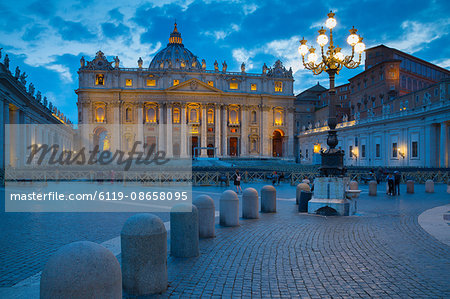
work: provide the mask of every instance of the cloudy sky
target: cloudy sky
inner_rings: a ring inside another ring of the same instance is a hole
[[[296,94],[320,81],[324,86],[328,86],[326,75],[316,76],[302,68],[297,51],[302,35],[314,45],[317,31],[326,19],[326,14],[331,10],[335,11],[338,24],[335,31],[335,42],[339,45],[344,45],[349,30],[353,24],[359,31],[368,47],[383,44],[393,47],[448,68],[450,67],[450,20],[449,16],[450,2],[445,0],[411,1],[406,0],[292,1],[264,0],[189,0],[185,1],[169,0],[135,1],[49,0],[8,0],[0,2],[0,48],[10,56],[12,72],[17,65],[29,75],[28,79],[64,113],[76,123],[76,104],[77,72],[80,57],[85,56],[89,61],[100,48],[109,59],[118,54],[123,67],[137,67],[137,59],[141,56],[147,66],[156,52],[166,46],[175,18],[182,36],[184,45],[201,59],[206,59],[208,69],[212,69],[214,60],[227,61],[229,71],[238,71],[242,61],[246,63],[248,72],[260,72],[264,62],[271,66],[278,59],[294,70]],[[357,70],[341,72],[337,83],[345,83],[347,79],[361,71],[361,67]]]

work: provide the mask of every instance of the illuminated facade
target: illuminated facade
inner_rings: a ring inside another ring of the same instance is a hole
[[[112,150],[116,149],[129,150],[128,146],[138,140],[146,144],[156,144],[158,149],[166,151],[167,156],[184,158],[192,156],[212,157],[281,157],[294,158],[294,103],[292,70],[287,70],[278,59],[271,68],[264,65],[260,74],[247,73],[242,63],[240,72],[229,72],[225,61],[220,69],[216,60],[213,70],[207,70],[205,60],[200,60],[183,45],[181,36],[176,26],[170,36],[168,45],[154,56],[147,69],[143,67],[143,60],[139,57],[138,68],[120,68],[118,56],[111,63],[100,50],[92,61],[86,61],[82,58],[79,73],[78,103],[79,123],[85,125],[80,132],[86,146],[92,148],[100,140],[107,140]],[[107,124],[118,124],[121,128],[112,132],[107,130]]]

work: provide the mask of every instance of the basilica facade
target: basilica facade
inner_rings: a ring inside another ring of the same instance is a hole
[[[137,140],[148,145],[154,144],[160,150],[165,150],[167,157],[241,157],[254,158],[269,157],[294,158],[294,103],[292,70],[287,70],[278,59],[271,68],[263,65],[261,73],[247,73],[244,62],[239,72],[228,72],[226,61],[220,64],[215,60],[213,69],[207,69],[205,59],[201,60],[186,48],[183,44],[181,35],[176,25],[166,47],[154,56],[148,67],[143,67],[143,60],[139,58],[137,68],[122,68],[118,56],[110,62],[100,50],[92,61],[87,61],[82,57],[79,72],[79,87],[76,91],[81,140],[83,146],[91,149],[97,145],[102,149],[127,151]]]

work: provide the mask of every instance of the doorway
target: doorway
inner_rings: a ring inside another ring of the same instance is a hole
[[[280,130],[275,130],[273,133],[272,139],[273,157],[282,157],[283,153],[283,132]]]
[[[236,137],[230,137],[229,142],[229,155],[232,156],[238,156],[238,138]]]
[[[199,149],[194,149],[198,147],[198,136],[192,136],[191,139],[191,156],[194,157],[198,156],[198,150]]]

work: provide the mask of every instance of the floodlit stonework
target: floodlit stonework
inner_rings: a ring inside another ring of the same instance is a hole
[[[79,72],[79,87],[76,91],[78,99],[79,124],[88,125],[80,132],[86,146],[91,147],[106,141],[112,150],[117,149],[128,150],[128,145],[140,140],[143,144],[156,144],[157,148],[166,151],[168,157],[273,157],[294,158],[294,104],[292,70],[287,70],[279,60],[270,68],[264,65],[260,74],[247,73],[242,63],[240,72],[229,72],[225,61],[221,68],[216,60],[213,70],[207,70],[205,60],[201,60],[184,47],[181,36],[176,25],[171,35],[167,47],[155,55],[148,68],[144,68],[142,57],[138,61],[138,68],[120,68],[120,58],[116,57],[110,62],[100,50],[92,61],[86,61],[83,56]],[[120,129],[112,132],[107,130],[108,124],[120,124]]]

